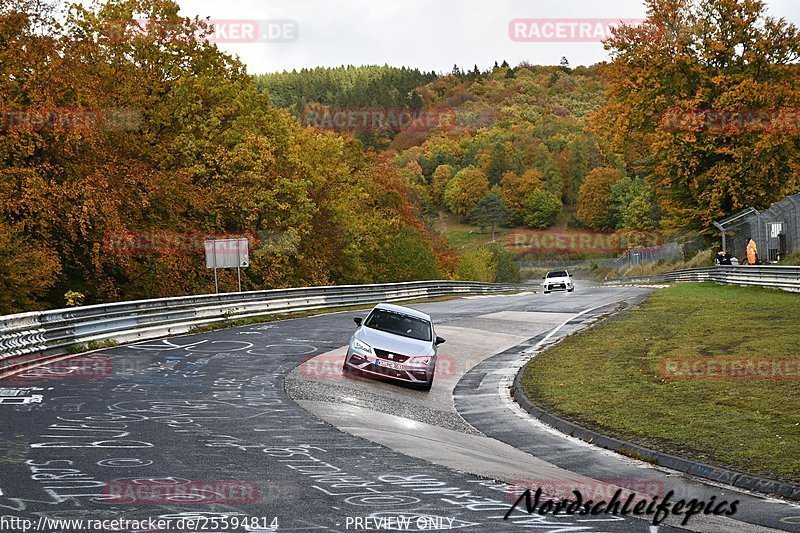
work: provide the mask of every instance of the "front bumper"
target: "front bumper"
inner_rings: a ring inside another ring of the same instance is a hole
[[[344,364],[349,368],[376,377],[386,378],[412,384],[425,384],[432,379],[435,368],[435,355],[427,365],[409,365],[386,360],[373,354],[367,354],[348,348]]]
[[[550,292],[555,291],[567,291],[573,288],[573,284],[559,283],[552,284],[546,284],[542,286],[544,291]]]

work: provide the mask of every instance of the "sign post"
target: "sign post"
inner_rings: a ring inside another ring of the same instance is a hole
[[[219,288],[217,270],[219,268],[237,268],[238,291],[241,292],[241,268],[249,266],[249,247],[247,238],[241,238],[239,239],[226,239],[208,240],[204,241],[205,254],[206,260],[206,267],[214,270],[215,288],[215,293],[219,294]]]

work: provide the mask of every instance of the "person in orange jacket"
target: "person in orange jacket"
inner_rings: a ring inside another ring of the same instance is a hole
[[[751,239],[747,245],[746,251],[748,264],[751,265],[755,265],[758,259],[757,250],[757,246],[754,240]]]

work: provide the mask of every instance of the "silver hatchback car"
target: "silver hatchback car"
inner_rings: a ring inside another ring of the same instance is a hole
[[[390,304],[379,304],[371,310],[365,321],[358,317],[354,319],[358,327],[351,339],[343,365],[344,372],[360,372],[377,377],[388,378],[419,386],[425,390],[430,390],[433,384],[438,346],[446,341],[436,335],[430,316],[414,309]]]

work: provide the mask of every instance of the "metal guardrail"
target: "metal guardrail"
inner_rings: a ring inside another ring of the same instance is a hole
[[[185,333],[193,327],[233,319],[308,311],[407,299],[497,293],[524,289],[517,285],[446,281],[423,281],[369,285],[328,286],[190,296],[114,303],[0,316],[0,372],[69,352],[73,345],[101,341],[129,342]]]
[[[602,281],[604,285],[611,286],[635,284],[639,284],[662,283],[666,281],[664,275],[657,275],[653,276],[648,276],[636,277],[622,278]]]
[[[792,266],[717,266],[713,267],[683,270],[668,272],[664,275],[665,281],[676,282],[703,282],[707,281],[727,284],[748,285],[777,288],[794,292],[800,292],[800,267]]]

